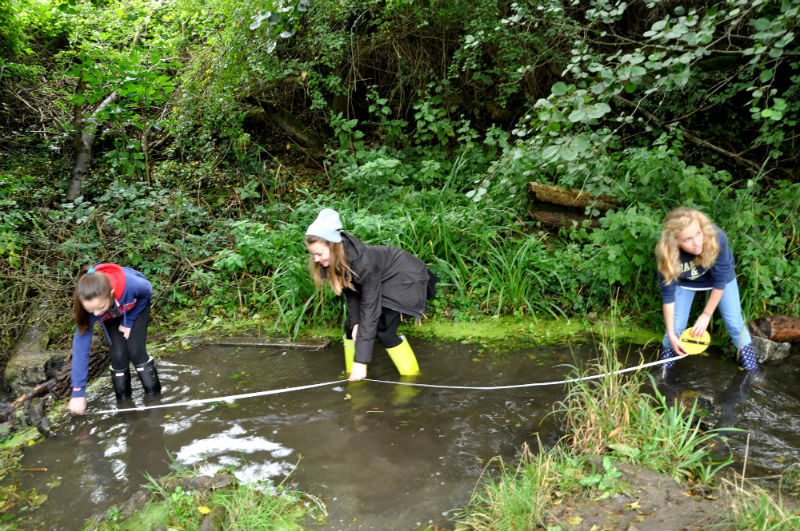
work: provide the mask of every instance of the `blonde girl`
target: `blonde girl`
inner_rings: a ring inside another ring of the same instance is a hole
[[[662,360],[685,354],[679,339],[680,334],[686,329],[695,292],[708,290],[709,294],[706,304],[691,328],[691,335],[698,338],[705,332],[714,313],[718,309],[738,354],[738,362],[747,372],[759,370],[751,339],[743,318],[733,255],[729,245],[727,235],[702,212],[686,207],[679,207],[665,216],[662,235],[655,249],[658,268],[659,287],[662,293],[662,307],[666,330],[662,344]],[[674,360],[664,364],[665,370],[674,367]]]

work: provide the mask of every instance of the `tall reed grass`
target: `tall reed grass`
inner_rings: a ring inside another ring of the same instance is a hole
[[[781,493],[770,492],[761,486],[750,481],[734,477],[734,480],[724,480],[723,485],[728,497],[732,500],[732,511],[728,516],[732,529],[767,531],[788,531],[800,529],[800,511],[797,507],[797,499],[787,503],[782,497]]]
[[[640,372],[613,374],[623,368],[614,345],[603,342],[599,346],[599,357],[590,371],[578,372],[583,375],[613,373],[603,378],[572,383],[559,411],[562,415],[567,434],[565,441],[577,454],[611,454],[637,464],[641,464],[679,480],[690,480],[708,483],[717,472],[732,462],[729,458],[715,462],[711,450],[717,435],[714,430],[701,431],[697,418],[696,402],[688,409],[681,403],[670,404],[654,385],[646,386],[647,373]]]
[[[485,478],[492,478],[483,483],[483,488],[474,492],[467,512],[458,521],[474,531],[500,531],[532,529],[545,525],[546,517],[552,503],[551,490],[558,484],[559,470],[566,466],[565,457],[558,448],[546,452],[540,446],[539,451],[533,452],[526,443],[516,466],[507,466],[499,456],[489,462],[485,470]],[[491,468],[496,468],[497,472],[491,476]]]
[[[731,462],[728,458],[718,462],[712,457],[713,431],[701,432],[692,417],[696,412],[694,407],[688,411],[679,404],[670,404],[654,387],[652,394],[647,387],[647,375],[640,373],[612,374],[622,368],[615,344],[601,343],[596,360],[585,369],[575,369],[576,375],[584,377],[599,374],[610,374],[600,378],[569,383],[566,397],[553,411],[563,425],[564,435],[556,446],[548,451],[541,448],[534,455],[525,444],[520,461],[513,467],[501,466],[498,473],[486,472],[481,488],[474,493],[459,521],[478,531],[544,528],[554,502],[553,492],[559,492],[561,496],[587,494],[605,497],[620,487],[615,482],[618,472],[607,458],[653,469],[679,480],[689,480],[709,486],[720,470]],[[592,464],[592,456],[603,456],[605,472],[598,474]]]

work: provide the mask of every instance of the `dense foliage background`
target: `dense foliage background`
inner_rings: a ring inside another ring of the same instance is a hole
[[[615,305],[624,315],[656,325],[661,320],[653,251],[664,213],[682,203],[703,209],[731,236],[747,316],[797,312],[800,297],[798,143],[800,48],[797,38],[800,2],[743,0],[713,2],[638,0],[423,1],[407,0],[92,0],[0,0],[0,335],[7,354],[42,295],[49,295],[54,342],[66,343],[70,335],[69,310],[73,278],[81,265],[111,260],[140,269],[153,280],[160,318],[188,308],[233,316],[258,314],[274,332],[295,333],[304,325],[340,322],[341,304],[316,296],[307,268],[302,233],[322,206],[340,210],[347,229],[368,242],[401,246],[427,261],[443,282],[431,313],[461,321],[482,314],[580,316]],[[586,213],[599,218],[600,230],[577,226],[546,232],[528,214],[525,184],[530,180],[614,196],[624,206],[604,214],[589,206]]]

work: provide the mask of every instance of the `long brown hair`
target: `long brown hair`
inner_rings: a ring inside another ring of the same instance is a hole
[[[88,312],[84,308],[81,301],[87,301],[99,297],[111,300],[112,296],[110,283],[107,276],[99,272],[87,273],[92,267],[86,266],[80,270],[74,293],[74,302],[73,311],[75,319],[79,331],[82,335],[88,330],[90,319]]]
[[[318,289],[322,289],[324,281],[327,280],[332,289],[337,295],[341,295],[342,290],[346,288],[353,289],[352,279],[355,274],[350,267],[341,242],[337,243],[333,243],[319,237],[309,235],[305,237],[306,245],[320,242],[328,246],[330,252],[329,265],[326,272],[323,275],[323,267],[311,257],[310,263],[312,276]]]
[[[717,230],[709,218],[703,213],[697,210],[686,207],[679,207],[668,214],[664,220],[664,226],[661,237],[655,249],[656,256],[659,270],[664,277],[666,284],[670,284],[676,280],[680,273],[680,250],[677,235],[696,220],[703,234],[703,247],[701,252],[694,260],[696,265],[709,269],[714,265],[720,251],[717,235]]]

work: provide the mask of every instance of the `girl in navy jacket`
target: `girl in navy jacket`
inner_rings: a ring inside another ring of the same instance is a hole
[[[743,318],[733,255],[729,245],[727,235],[700,211],[680,206],[665,217],[663,232],[655,250],[658,266],[659,287],[662,293],[662,306],[666,329],[662,344],[661,360],[685,354],[678,336],[686,329],[694,296],[699,291],[710,291],[709,297],[702,312],[692,326],[691,335],[696,338],[705,333],[715,309],[719,309],[721,317],[737,351],[739,363],[746,371],[751,372],[759,369],[749,333]],[[673,361],[665,363],[665,370],[675,365]]]
[[[86,407],[86,386],[93,326],[99,321],[110,344],[111,370],[111,380],[117,400],[124,400],[131,397],[131,378],[129,366],[132,362],[146,394],[160,394],[161,387],[154,361],[146,352],[146,337],[150,316],[150,301],[152,286],[143,274],[133,269],[109,263],[82,269],[79,275],[74,295],[74,314],[77,325],[73,340],[71,377],[72,383],[72,396],[67,407],[75,414],[82,414]]]

